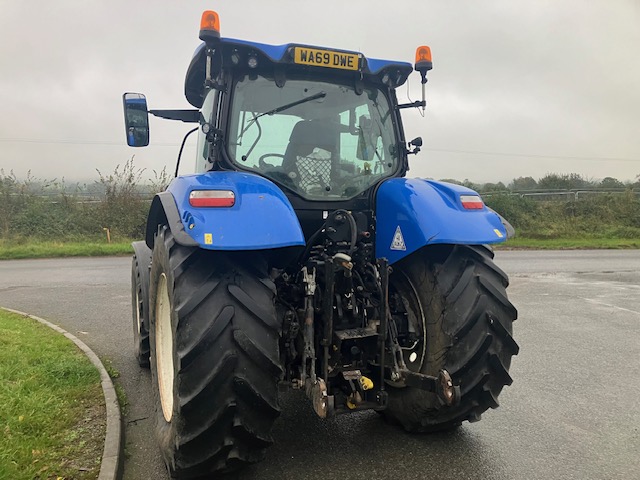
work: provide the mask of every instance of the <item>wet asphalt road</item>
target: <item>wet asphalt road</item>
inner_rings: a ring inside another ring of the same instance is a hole
[[[326,421],[318,420],[303,395],[290,393],[282,397],[283,413],[274,430],[275,443],[264,462],[241,473],[240,479],[371,479],[399,478],[404,479],[640,479],[640,251],[630,251],[610,251],[498,252],[496,262],[511,276],[510,297],[519,310],[519,319],[514,326],[514,335],[522,349],[510,368],[515,383],[501,392],[499,409],[484,413],[482,422],[464,425],[454,433],[433,435],[409,435],[383,422],[373,411]],[[121,375],[118,381],[127,393],[125,480],[168,478],[154,443],[149,371],[139,369],[131,353],[130,258],[101,258],[10,261],[0,262],[0,305],[44,317],[83,339],[102,359],[109,359]]]

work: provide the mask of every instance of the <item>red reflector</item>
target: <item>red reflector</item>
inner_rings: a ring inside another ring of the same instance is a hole
[[[476,195],[461,195],[460,199],[462,204],[465,209],[482,209],[484,206],[482,199]]]
[[[235,203],[235,195],[232,191],[226,190],[195,190],[190,193],[189,200],[190,205],[194,207],[232,207]]]

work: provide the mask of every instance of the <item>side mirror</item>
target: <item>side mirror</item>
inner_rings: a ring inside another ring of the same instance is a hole
[[[423,141],[421,137],[417,137],[415,138],[409,142],[410,145],[416,147],[422,147],[423,145]]]
[[[123,96],[123,102],[125,122],[125,131],[128,146],[135,147],[143,147],[149,145],[149,123],[146,99],[144,95],[139,93],[125,93]]]
[[[356,154],[356,158],[360,160],[365,160],[369,161],[373,159],[377,141],[377,136],[374,136],[373,131],[373,124],[371,119],[367,116],[361,115],[359,119],[357,131],[358,131],[358,141]]]
[[[417,137],[415,138],[409,142],[409,147],[414,147],[413,150],[407,150],[407,154],[416,154],[420,151],[423,144],[423,141],[421,137]]]

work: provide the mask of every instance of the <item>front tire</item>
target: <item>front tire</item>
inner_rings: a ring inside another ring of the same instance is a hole
[[[162,456],[173,478],[184,479],[234,471],[244,465],[261,460],[272,441],[270,430],[280,411],[276,385],[282,373],[278,348],[279,329],[275,308],[275,286],[266,273],[266,264],[256,255],[249,261],[238,254],[214,252],[178,245],[167,227],[162,227],[155,241],[151,273],[151,319],[150,326],[151,365],[157,419],[156,430]]]
[[[143,242],[134,242],[134,249],[135,252],[132,259],[131,282],[132,312],[134,355],[139,365],[144,368],[149,368],[150,364],[149,329],[149,270],[152,252]]]
[[[393,422],[401,424],[407,431],[430,432],[451,429],[461,424],[464,420],[477,421],[486,409],[498,407],[498,396],[504,386],[513,383],[508,372],[512,356],[518,353],[519,348],[512,336],[512,323],[517,317],[517,311],[507,298],[508,277],[493,262],[493,253],[489,248],[482,246],[436,246],[423,249],[395,265],[390,280],[390,293],[400,297],[396,303],[408,319],[407,324],[413,324],[415,343],[405,350],[405,361],[409,369],[436,377],[440,369],[447,369],[456,385],[460,385],[462,397],[459,404],[451,407],[441,405],[435,394],[414,388],[396,385],[389,388],[389,404],[383,415]]]

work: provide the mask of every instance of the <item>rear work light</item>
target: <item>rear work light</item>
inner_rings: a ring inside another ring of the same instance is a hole
[[[461,195],[460,198],[462,204],[465,209],[473,210],[476,209],[483,209],[484,204],[481,198],[477,195]]]
[[[229,190],[193,190],[189,196],[189,202],[192,207],[232,207],[235,203],[235,194]]]

